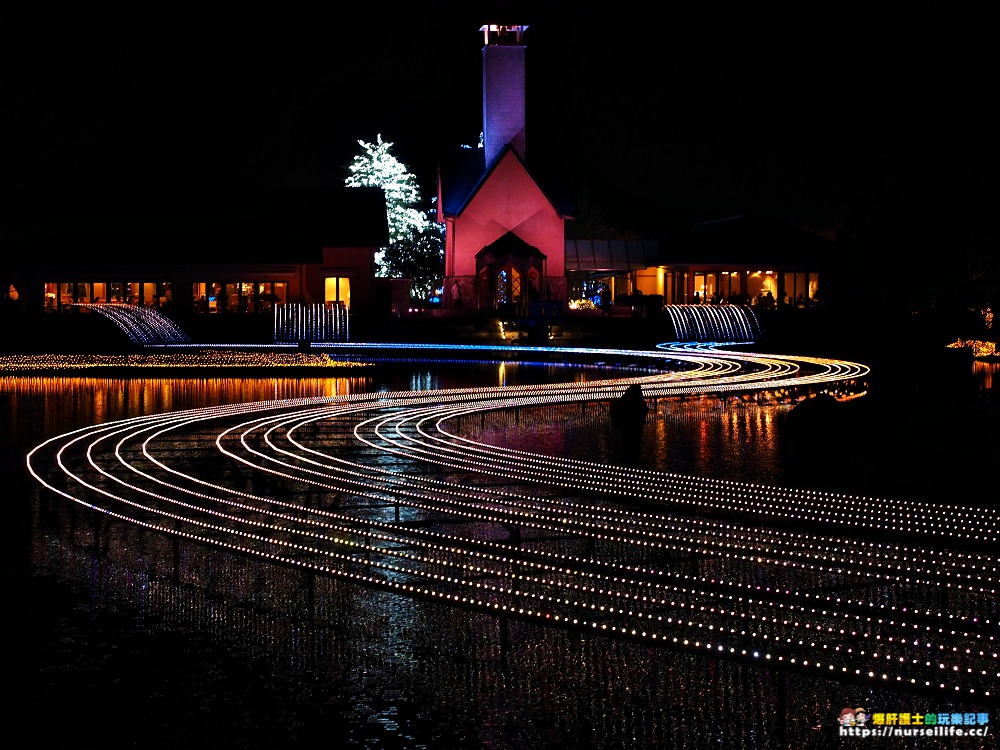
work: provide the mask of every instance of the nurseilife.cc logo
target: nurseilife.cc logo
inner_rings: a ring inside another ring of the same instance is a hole
[[[837,720],[840,736],[875,737],[915,737],[919,736],[954,737],[987,737],[990,733],[990,718],[988,712],[978,711],[877,711],[870,713],[863,707],[845,707],[839,713]]]

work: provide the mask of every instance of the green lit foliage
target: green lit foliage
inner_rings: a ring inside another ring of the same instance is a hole
[[[394,241],[382,252],[380,266],[385,271],[384,275],[393,278],[407,278],[411,280],[410,294],[413,299],[428,300],[442,280],[444,269],[443,233],[438,224],[430,222],[421,230],[413,230],[406,236]]]

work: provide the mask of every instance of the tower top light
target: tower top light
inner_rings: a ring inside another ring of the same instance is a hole
[[[499,44],[522,44],[522,33],[528,29],[528,25],[506,25],[489,24],[481,26],[480,30],[484,35],[484,45]]]

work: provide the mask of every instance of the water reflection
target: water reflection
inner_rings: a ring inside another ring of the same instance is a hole
[[[251,401],[348,395],[371,390],[371,379],[366,377],[311,378],[280,378],[142,379],[39,377],[22,378],[0,377],[0,394],[3,398],[4,422],[10,436],[21,440],[20,428],[30,426],[32,434],[54,435],[73,428],[137,416],[198,407]]]
[[[26,443],[41,435],[48,437],[79,427],[143,415],[201,407],[256,401],[341,396],[373,391],[424,390],[496,385],[499,380],[508,385],[591,380],[607,376],[609,368],[578,368],[552,364],[506,363],[463,365],[455,363],[447,366],[374,367],[363,376],[310,378],[184,378],[0,377],[0,412],[9,438]],[[21,432],[27,426],[29,433]]]
[[[542,408],[522,408],[518,412],[495,412],[481,419],[463,420],[463,432],[492,445],[507,446],[520,450],[590,461],[642,467],[670,472],[774,484],[782,479],[781,420],[789,406],[723,401],[711,397],[684,401],[660,400],[649,414],[638,439],[632,443],[610,427],[606,404],[546,406]]]
[[[107,742],[133,741],[155,727],[165,742],[197,736],[224,746],[257,747],[335,740],[366,747],[593,747],[752,748],[825,747],[833,744],[835,718],[845,704],[905,712],[930,709],[918,698],[576,634],[424,603],[202,547],[118,523],[31,489],[24,490],[30,502],[31,565],[36,582],[56,580],[73,592],[47,623],[49,637],[37,636],[32,693],[49,703],[72,691],[100,695],[115,711],[100,728]],[[501,412],[463,421],[463,431],[521,449],[593,460],[614,460],[672,471],[771,483],[782,474],[781,406],[726,405],[709,398],[684,402],[660,402],[646,423],[638,453],[628,453],[607,426],[607,412],[597,405]],[[157,412],[244,401],[343,395],[371,390],[425,389],[605,375],[507,364],[469,369],[382,371],[361,378],[161,380],[35,378],[0,380],[0,407],[9,443],[22,452],[40,439],[84,425]],[[93,726],[90,704],[58,700],[67,727]],[[39,742],[62,729],[49,723],[37,726]]]
[[[980,391],[989,391],[993,389],[993,384],[994,378],[1000,369],[1000,362],[975,360],[972,367],[973,380]]]

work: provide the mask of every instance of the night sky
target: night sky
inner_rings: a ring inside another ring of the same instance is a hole
[[[424,196],[430,197],[439,150],[475,142],[481,129],[481,33],[484,22],[527,23],[527,146],[529,163],[543,157],[615,225],[655,233],[675,221],[753,211],[863,235],[881,252],[938,252],[991,232],[997,202],[995,58],[985,18],[949,11],[935,15],[878,15],[832,3],[784,14],[744,5],[738,13],[704,3],[621,9],[564,2],[510,4],[428,3],[411,6],[216,2],[202,4],[44,3],[2,12],[4,138],[0,149],[5,193],[17,196],[5,213],[76,201],[98,187],[117,192],[340,183],[360,139],[393,141],[396,155],[418,174]]]

